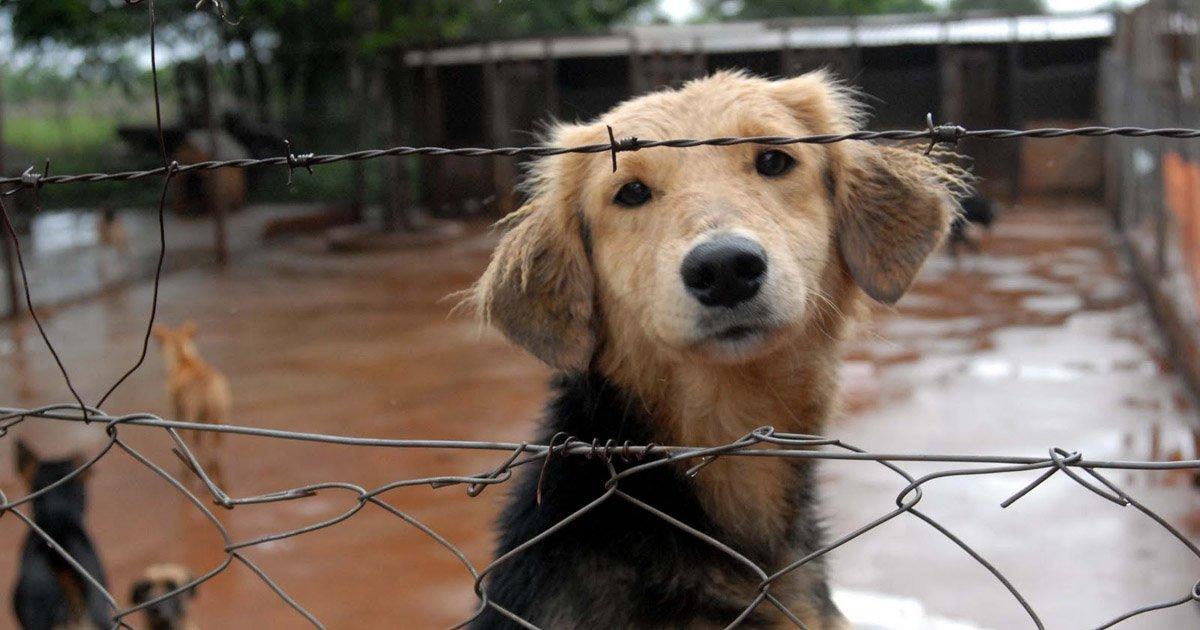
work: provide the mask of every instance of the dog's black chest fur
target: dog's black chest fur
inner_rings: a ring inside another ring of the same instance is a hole
[[[544,539],[495,567],[486,583],[489,599],[540,627],[604,627],[679,628],[728,624],[750,601],[743,594],[730,593],[729,581],[752,587],[759,579],[752,571],[713,546],[619,496],[612,496]],[[499,557],[560,522],[604,494],[611,473],[604,461],[578,456],[554,456],[543,473],[531,467],[520,475],[500,519]],[[646,444],[657,440],[642,404],[599,375],[560,375],[554,384],[558,393],[550,405],[540,440],[544,444],[560,431],[583,441]],[[618,489],[725,543],[732,542],[705,514],[691,480],[682,473],[686,464],[666,464],[620,479]],[[520,627],[489,606],[472,625],[473,629]],[[796,540],[782,541],[785,547],[815,548],[820,534],[816,526],[797,528]],[[777,551],[737,549],[762,566],[778,563]],[[638,464],[616,457],[610,463],[618,472]],[[747,628],[762,620],[757,613],[747,619]],[[797,476],[807,476],[807,467],[796,466]],[[796,501],[812,502],[809,493]],[[811,513],[811,505],[794,507]],[[541,504],[536,501],[540,478]]]

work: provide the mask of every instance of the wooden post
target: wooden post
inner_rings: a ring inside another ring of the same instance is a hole
[[[941,22],[941,40],[937,47],[937,56],[939,67],[939,106],[938,119],[941,124],[950,124],[956,122],[960,114],[958,105],[961,97],[961,71],[954,48],[950,44],[948,38],[948,26],[947,19],[943,18]]]
[[[856,77],[861,72],[863,63],[859,32],[860,28],[860,20],[858,16],[852,16],[850,26],[850,36],[851,40],[848,52],[847,67],[845,68],[846,76],[842,78],[849,80]]]
[[[1013,16],[1010,20],[1010,37],[1007,49],[1007,71],[1009,79],[1008,94],[1009,126],[1014,129],[1020,129],[1023,123],[1023,114],[1021,106],[1021,95],[1024,85],[1024,79],[1019,37],[1018,17]],[[1021,157],[1021,151],[1022,141],[1018,139],[1011,144],[1010,164],[1011,172],[1009,184],[1009,192],[1010,200],[1014,202],[1020,197]]]
[[[544,109],[548,118],[554,118],[559,115],[560,99],[557,77],[557,62],[553,50],[553,38],[548,37],[543,40],[542,78],[544,98]]]
[[[410,102],[410,76],[404,61],[405,50],[401,49],[381,56],[383,61],[372,64],[373,77],[369,94],[373,110],[383,113],[384,144],[393,145],[403,144],[404,125]],[[405,158],[391,157],[382,162],[382,228],[384,232],[393,232],[400,228],[415,229],[419,220],[409,194],[409,181]]]
[[[0,250],[3,256],[5,269],[7,305],[6,316],[10,318],[17,318],[21,312],[19,296],[19,285],[16,259],[11,240],[15,235],[8,233],[6,229],[0,229]],[[7,173],[4,151],[4,117],[3,104],[4,100],[3,89],[4,63],[0,60],[0,176]],[[6,205],[6,209],[13,210]]]
[[[791,46],[791,26],[785,26],[781,28],[782,43],[780,51],[780,72],[782,76],[789,77],[795,74],[795,64],[793,50]]]
[[[629,46],[628,61],[628,88],[631,96],[640,94],[646,90],[646,78],[644,72],[643,61],[636,37],[631,33],[628,37]]]
[[[505,69],[498,58],[494,42],[487,45],[485,63],[483,68],[488,107],[488,120],[489,140],[493,146],[510,146],[510,142],[508,107],[506,89],[506,82],[503,75]],[[515,171],[510,157],[494,156],[492,160],[492,182],[498,210],[501,214],[506,215],[516,208],[512,192],[515,179]]]
[[[221,193],[219,170],[212,170],[205,175],[207,182],[205,193],[205,205],[213,220],[214,234],[214,250],[217,263],[221,265],[227,264],[229,258],[226,223],[227,217],[227,201]],[[221,158],[218,154],[218,125],[215,113],[215,93],[212,61],[206,52],[203,58],[203,85],[204,89],[203,106],[209,144],[209,159],[216,160]]]
[[[690,72],[691,78],[699,78],[704,77],[707,73],[707,55],[702,38],[696,37],[693,41],[693,53],[691,56],[691,70]]]
[[[422,109],[424,119],[421,126],[424,130],[425,142],[428,146],[444,146],[444,133],[443,110],[437,67],[432,60],[431,50],[426,48],[422,74]],[[441,160],[434,156],[423,156],[422,197],[431,214],[436,216],[443,202]]]

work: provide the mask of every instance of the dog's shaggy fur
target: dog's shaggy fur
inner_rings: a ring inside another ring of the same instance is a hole
[[[708,446],[729,443],[765,424],[787,432],[819,434],[834,405],[839,344],[864,295],[889,304],[896,302],[944,235],[955,211],[953,192],[963,183],[957,172],[909,149],[854,142],[819,145],[656,148],[621,154],[614,174],[607,154],[569,154],[539,160],[527,180],[528,203],[501,223],[508,230],[466,301],[517,343],[559,371],[557,393],[538,438],[544,443],[560,431],[587,440]],[[670,464],[621,480],[617,488],[631,498],[613,496],[557,533],[499,563],[487,580],[490,601],[540,627],[722,627],[755,599],[761,579],[743,565],[634,502],[641,502],[729,545],[770,573],[822,546],[812,465],[784,458],[722,458],[707,465],[693,479],[683,473],[695,461]],[[852,93],[820,72],[774,82],[733,72],[721,74],[625,102],[593,123],[555,127],[550,142],[561,147],[606,142],[606,123],[620,134],[643,138],[831,134],[856,130],[861,116]],[[602,495],[610,473],[602,462],[557,456],[541,476],[541,503],[536,502],[538,471],[523,477],[501,518],[499,554],[503,555]],[[690,295],[680,267],[697,246],[731,237],[756,244],[766,269],[752,299],[715,308]],[[813,630],[843,627],[843,620],[830,598],[823,561],[816,558],[775,582],[770,591]],[[772,149],[792,157],[795,166],[776,176],[762,176],[755,162]],[[651,199],[635,208],[615,203],[614,195],[633,180],[648,186]],[[761,604],[745,621],[746,628],[789,624],[773,605]],[[508,627],[512,621],[490,606],[474,623],[477,628]]]

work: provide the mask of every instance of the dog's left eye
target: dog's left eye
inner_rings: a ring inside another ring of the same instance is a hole
[[[772,177],[781,175],[791,169],[795,163],[795,159],[785,152],[778,150],[767,150],[759,154],[756,159],[756,169],[759,174],[768,177]]]
[[[649,187],[640,181],[636,180],[623,185],[614,196],[614,202],[621,206],[630,207],[634,207],[642,205],[650,199],[652,195]]]

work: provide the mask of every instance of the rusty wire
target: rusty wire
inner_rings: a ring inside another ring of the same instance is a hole
[[[919,130],[854,131],[849,133],[797,136],[761,136],[719,137],[703,139],[665,139],[613,138],[610,142],[566,147],[539,145],[487,148],[471,147],[398,146],[339,154],[290,154],[272,157],[206,161],[178,165],[175,174],[224,168],[246,168],[282,165],[290,170],[347,161],[360,161],[391,157],[419,155],[438,157],[454,156],[465,157],[544,157],[568,154],[586,154],[607,153],[615,154],[654,148],[689,148],[703,146],[730,146],[748,144],[775,146],[798,144],[831,144],[845,141],[898,140],[928,140],[931,146],[938,144],[953,144],[964,139],[992,139],[997,140],[1023,138],[1043,139],[1073,136],[1190,139],[1200,138],[1200,128],[1151,128],[1131,126],[1114,127],[1094,126],[1071,128],[1042,128],[1025,130],[1003,129],[969,129],[956,125],[938,125]],[[54,185],[136,180],[165,175],[170,165],[148,169],[105,173],[49,175],[28,169],[19,176],[0,177],[0,186],[10,186],[9,195],[21,189]]]
[[[1005,509],[1059,472],[1091,492],[1119,506],[1132,506],[1172,535],[1190,553],[1200,560],[1200,549],[1161,516],[1115,484],[1102,471],[1200,469],[1200,460],[1168,461],[1087,460],[1081,453],[1053,447],[1045,457],[912,453],[871,453],[837,439],[779,432],[764,426],[728,444],[706,447],[585,442],[563,435],[546,444],[470,441],[385,439],[310,433],[246,426],[205,424],[167,420],[144,412],[113,417],[92,406],[83,412],[73,403],[31,408],[0,408],[0,437],[26,420],[88,422],[108,436],[104,447],[50,487],[11,500],[0,491],[0,514],[10,511],[61,555],[111,602],[114,627],[127,627],[125,617],[213,578],[236,561],[251,569],[279,598],[315,627],[325,626],[241,551],[247,548],[328,528],[351,518],[370,503],[419,530],[455,558],[474,581],[479,603],[474,613],[455,628],[466,624],[489,606],[525,627],[536,627],[488,599],[485,577],[497,566],[548,537],[607,501],[622,500],[642,508],[747,566],[758,576],[758,593],[727,627],[734,627],[760,605],[773,605],[801,628],[800,620],[770,593],[771,586],[783,576],[906,513],[938,531],[991,573],[1021,606],[1037,629],[1046,626],[1021,591],[967,542],[917,507],[927,484],[943,478],[1039,471],[1043,473],[999,505]],[[897,474],[901,482],[893,510],[781,567],[761,567],[718,540],[621,491],[620,481],[654,467],[699,461],[689,472],[696,472],[715,457],[783,457],[810,460],[846,460],[875,462]],[[114,451],[114,447],[169,483],[210,522],[223,541],[224,559],[189,583],[154,600],[125,609],[18,508],[60,484],[66,483]],[[420,520],[388,503],[382,496],[400,488],[466,486],[467,496],[478,496],[485,488],[510,481],[516,468],[552,457],[590,457],[608,463],[610,478],[604,493],[566,518],[481,568],[475,566],[461,549]],[[252,496],[233,497],[215,483],[180,436],[180,431],[216,432],[260,438],[377,448],[475,450],[494,451],[504,455],[496,466],[475,475],[447,475],[397,480],[371,489],[345,480],[315,483]],[[300,527],[235,541],[221,521],[187,484],[123,440],[120,431],[127,426],[166,431],[174,446],[173,451],[199,480],[212,503],[233,510],[239,506],[300,500],[325,492],[348,492],[353,503],[338,514]],[[1139,615],[1200,601],[1199,581],[1171,600],[1149,603],[1094,627],[1109,628]],[[943,469],[917,477],[899,466],[898,461],[967,465]],[[616,457],[636,464],[618,472],[611,463]]]
[[[11,512],[109,601],[114,628],[128,628],[127,616],[210,580],[236,562],[248,568],[287,605],[315,627],[324,628],[320,621],[241,551],[247,548],[328,528],[349,519],[370,504],[410,524],[455,557],[472,578],[479,603],[473,614],[455,627],[464,626],[489,607],[524,627],[536,627],[488,598],[485,578],[494,568],[607,501],[624,500],[656,516],[741,563],[758,575],[757,594],[728,626],[735,627],[760,605],[774,606],[798,627],[805,626],[769,589],[779,578],[904,514],[917,518],[947,538],[991,573],[1023,609],[1036,628],[1046,627],[1022,592],[974,548],[917,507],[927,483],[949,477],[1001,474],[1041,470],[1042,474],[1000,505],[1007,508],[1059,472],[1089,491],[1118,506],[1132,506],[1176,538],[1198,560],[1200,549],[1163,518],[1108,479],[1101,471],[1200,469],[1200,461],[1091,461],[1078,452],[1052,447],[1044,457],[911,453],[871,453],[831,437],[780,433],[769,427],[759,428],[728,444],[706,447],[583,441],[562,434],[546,444],[435,440],[397,440],[309,433],[246,426],[201,424],[169,420],[144,412],[113,417],[99,407],[143,362],[157,307],[165,249],[163,217],[168,185],[181,172],[280,165],[291,171],[325,164],[410,155],[481,157],[490,156],[550,156],[571,153],[610,153],[615,167],[618,153],[653,148],[684,148],[702,146],[824,144],[855,140],[928,140],[927,152],[939,144],[953,144],[968,138],[993,139],[1121,136],[1126,137],[1200,138],[1200,129],[1179,128],[1111,127],[970,130],[956,125],[935,125],[930,115],[924,130],[857,131],[843,134],[790,137],[772,136],[650,140],[616,137],[609,127],[609,143],[569,147],[537,146],[486,148],[396,147],[339,154],[294,154],[289,143],[286,156],[179,164],[168,160],[163,142],[156,59],[154,0],[146,0],[161,167],[126,172],[50,175],[48,162],[40,174],[31,167],[18,176],[0,178],[0,219],[14,245],[25,290],[25,303],[76,402],[32,408],[0,408],[0,439],[18,424],[31,420],[89,423],[108,437],[102,449],[52,485],[11,500],[0,490],[0,516]],[[165,178],[158,205],[160,246],[149,319],[139,358],[94,405],[87,405],[76,390],[35,309],[21,250],[2,198],[29,189],[40,211],[39,189],[47,185],[136,180],[158,176]],[[719,457],[773,457],[874,462],[893,471],[903,482],[891,511],[782,567],[761,567],[718,540],[621,491],[620,481],[654,467],[696,461],[685,474],[701,474],[704,466]],[[166,481],[209,521],[223,541],[224,560],[187,584],[143,604],[125,608],[20,509],[36,497],[74,478],[110,454],[119,450]],[[550,457],[590,457],[607,463],[610,477],[604,493],[571,515],[482,568],[476,568],[459,548],[420,520],[386,502],[381,496],[399,488],[465,486],[468,496],[475,497],[489,487],[509,481],[518,467],[537,462],[544,466]],[[217,432],[251,437],[364,447],[495,451],[505,455],[495,467],[476,475],[450,475],[399,480],[370,489],[345,481],[310,484],[254,496],[233,497],[216,484],[180,436],[180,431]],[[348,492],[354,503],[336,516],[288,530],[237,541],[202,499],[180,479],[130,445],[120,435],[127,427],[166,431],[174,446],[173,452],[199,480],[212,503],[230,510],[246,505],[302,500],[322,492]],[[1103,629],[1154,611],[1200,602],[1200,580],[1174,599],[1143,605],[1095,627]],[[962,465],[916,477],[899,466],[898,461]],[[211,3],[221,20],[229,22],[223,2],[199,0],[197,9]],[[636,464],[619,472],[611,463],[616,457]],[[128,6],[142,5],[142,0],[124,0]]]

